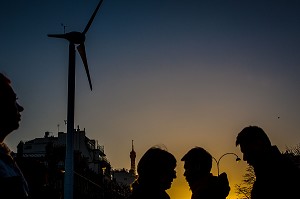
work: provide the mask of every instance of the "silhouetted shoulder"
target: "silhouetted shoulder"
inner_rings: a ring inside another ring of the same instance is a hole
[[[217,178],[217,187],[219,198],[226,198],[228,195],[230,191],[229,180],[228,182],[227,174],[225,173],[221,173]]]

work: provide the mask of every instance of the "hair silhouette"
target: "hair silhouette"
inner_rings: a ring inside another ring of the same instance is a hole
[[[247,126],[249,127],[245,127],[238,135],[236,139],[236,146],[240,145],[241,144],[250,142],[259,140],[266,146],[271,146],[271,143],[269,138],[262,128],[261,128],[257,126]]]
[[[174,156],[170,153],[167,151],[157,147],[153,147],[146,151],[146,152],[142,157],[139,162],[137,167],[137,171],[139,176],[139,182],[145,179],[150,180],[154,180],[156,179],[167,171],[176,167],[176,160]]]

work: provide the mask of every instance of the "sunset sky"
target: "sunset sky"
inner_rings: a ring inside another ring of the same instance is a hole
[[[172,199],[189,199],[191,194],[183,176],[183,165],[180,159],[190,149],[196,146],[204,147],[217,159],[224,153],[233,152],[242,157],[239,148],[235,146],[236,134],[246,126],[258,125],[267,132],[273,144],[277,145],[281,151],[300,144],[300,77],[300,1],[294,0],[175,0],[105,0],[87,34],[86,49],[94,91],[90,91],[82,62],[78,55],[76,61],[76,84],[75,125],[86,129],[87,136],[105,147],[105,152],[113,168],[130,168],[129,153],[133,139],[138,161],[146,150],[157,145],[165,148],[177,157],[177,176],[169,192]],[[66,32],[75,31],[83,31],[98,2],[97,0],[1,0],[0,5],[1,44],[0,53],[0,71],[8,76],[12,81],[20,103],[24,108],[20,129],[8,136],[5,141],[14,151],[20,140],[26,141],[43,136],[45,131],[50,131],[56,137],[58,130],[66,132],[67,98],[68,41],[50,38],[46,34],[65,32],[62,24],[66,25]],[[220,162],[220,170],[227,172],[232,189],[229,198],[235,198],[234,185],[240,182],[247,166],[245,162],[235,163],[235,157],[228,155]],[[212,173],[217,174],[215,164]]]

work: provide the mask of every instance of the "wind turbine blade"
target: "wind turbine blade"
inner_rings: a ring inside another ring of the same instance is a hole
[[[66,35],[64,34],[48,34],[48,37],[61,38],[66,38]]]
[[[80,55],[84,65],[88,79],[90,88],[92,91],[92,85],[90,76],[89,71],[87,60],[86,55],[85,47],[84,43],[81,43],[81,44],[77,46],[77,49]]]
[[[97,6],[94,12],[85,28],[83,32],[81,33],[85,35],[86,33],[89,29],[98,11],[103,1],[104,0],[100,0],[100,1]]]

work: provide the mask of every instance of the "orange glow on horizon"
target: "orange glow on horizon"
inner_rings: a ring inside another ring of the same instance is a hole
[[[176,168],[177,173],[177,177],[173,182],[171,188],[166,191],[169,195],[171,199],[190,199],[192,194],[188,184],[185,179],[183,175],[184,170],[183,168],[183,164],[182,162],[178,162],[177,169]],[[230,186],[231,189],[229,194],[226,199],[233,199],[237,198],[235,186],[236,184],[240,184],[241,182],[241,178],[243,174],[245,171],[246,164],[241,163],[243,164],[238,165],[237,164],[234,168],[232,165],[232,159],[229,158],[229,165],[225,164],[228,162],[224,162],[224,165],[223,164],[225,170],[221,170],[221,172],[225,172],[227,173]],[[212,171],[213,175],[217,175],[216,173],[216,169],[213,165]],[[241,171],[236,171],[237,167],[241,169]]]

